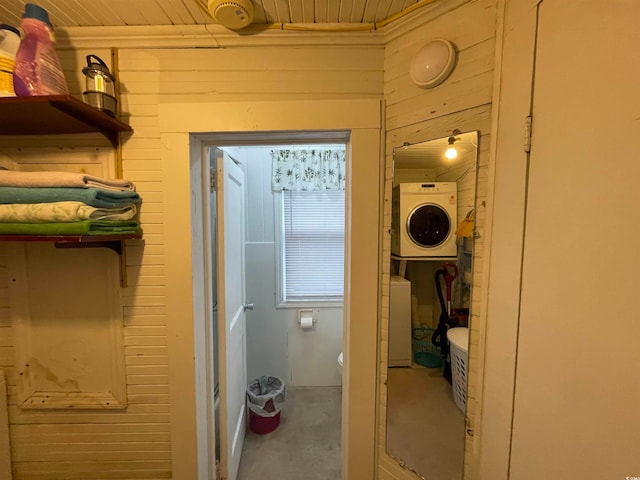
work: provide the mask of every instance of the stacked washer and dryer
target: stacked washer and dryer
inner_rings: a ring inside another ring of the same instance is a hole
[[[409,259],[413,258],[436,257],[452,258],[457,256],[455,232],[457,216],[457,185],[453,182],[433,182],[429,183],[402,183],[394,187],[392,195],[392,226],[391,249],[392,255]]]
[[[391,252],[393,257],[402,260],[422,259],[429,257],[435,260],[456,258],[457,254],[455,231],[457,223],[457,184],[452,182],[426,182],[424,183],[402,183],[394,187],[392,197]],[[390,294],[389,343],[389,366],[411,366],[412,357],[411,344],[411,283],[401,276],[392,276]]]

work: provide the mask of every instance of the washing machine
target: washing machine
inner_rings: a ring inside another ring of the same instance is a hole
[[[412,363],[412,344],[411,339],[412,333],[411,310],[411,285],[410,281],[400,276],[392,275],[390,279],[390,302],[389,317],[388,340],[388,367],[410,367]]]
[[[441,258],[456,257],[457,253],[455,231],[457,224],[457,185],[453,182],[430,182],[426,183],[402,183],[394,187],[392,194],[392,226],[391,253],[398,257],[414,258],[437,257]]]

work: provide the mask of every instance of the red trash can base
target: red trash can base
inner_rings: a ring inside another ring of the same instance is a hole
[[[278,426],[280,422],[280,411],[275,416],[271,417],[263,417],[257,414],[251,410],[249,410],[249,423],[250,429],[254,432],[258,434],[266,434],[271,432],[275,430]]]

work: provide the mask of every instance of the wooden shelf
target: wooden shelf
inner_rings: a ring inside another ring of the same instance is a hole
[[[110,141],[114,148],[118,148],[121,132],[131,132],[132,128],[128,125],[102,111],[96,109],[76,98],[69,95],[53,95],[49,96],[0,97],[0,135],[10,136],[29,135],[51,135],[89,133],[100,133]],[[126,287],[126,262],[123,241],[133,239],[142,239],[142,234],[117,234],[107,235],[0,235],[0,242],[52,242],[58,248],[94,248],[98,247],[109,248],[120,256],[121,285]]]
[[[85,133],[101,133],[116,147],[119,142],[119,133],[133,131],[130,126],[111,116],[69,95],[56,95],[52,96],[8,97],[0,97],[0,135],[39,135]]]
[[[16,234],[14,235],[0,235],[0,242],[14,241],[17,242],[53,242],[57,248],[89,248],[104,247],[115,251],[119,256],[124,252],[122,242],[126,240],[143,238],[141,234],[125,234],[103,235],[32,235]]]
[[[15,235],[0,235],[0,242],[53,242],[56,248],[96,248],[100,247],[112,249],[119,256],[120,262],[120,283],[122,287],[127,287],[126,264],[125,251],[123,243],[125,240],[142,239],[142,234],[91,235],[25,235],[17,234]]]

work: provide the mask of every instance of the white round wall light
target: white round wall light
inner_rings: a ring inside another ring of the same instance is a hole
[[[234,30],[242,29],[247,26],[252,22],[254,14],[254,7],[251,0],[208,0],[208,9],[214,19],[227,28]]]
[[[450,74],[455,66],[456,58],[456,53],[455,48],[451,42],[443,39],[436,39],[429,42],[420,49],[413,58],[410,65],[410,76],[414,83],[420,87],[425,88],[432,88],[443,82]]]

